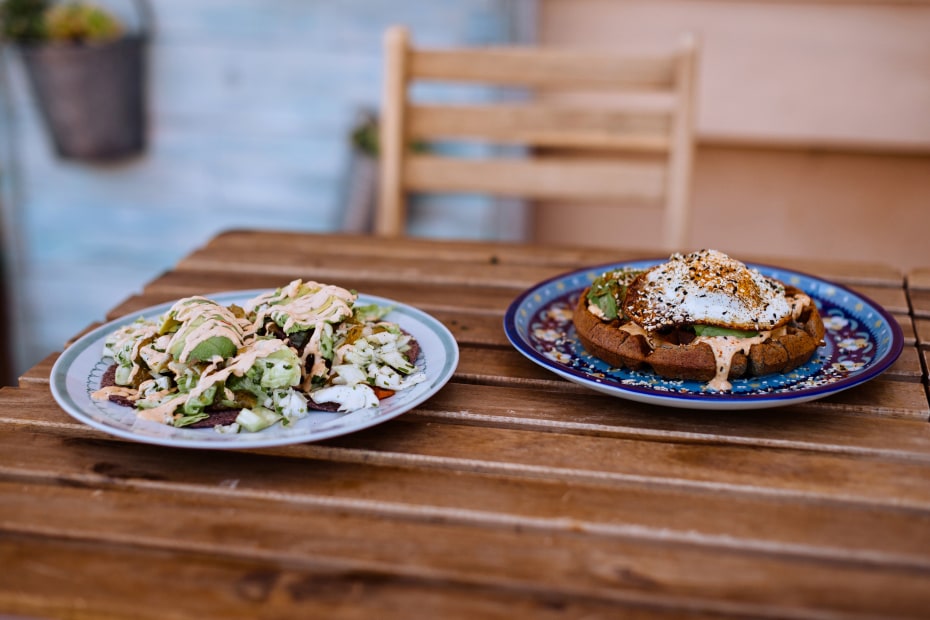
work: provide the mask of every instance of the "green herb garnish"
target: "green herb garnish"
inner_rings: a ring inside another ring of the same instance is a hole
[[[590,304],[595,305],[603,314],[605,320],[613,320],[624,317],[622,309],[628,286],[643,270],[622,269],[604,273],[592,282],[586,298]]]

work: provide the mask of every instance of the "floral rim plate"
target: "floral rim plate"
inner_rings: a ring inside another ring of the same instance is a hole
[[[801,273],[759,264],[748,264],[764,274],[801,289],[813,299],[823,317],[826,329],[825,342],[808,363],[788,373],[733,380],[733,391],[724,393],[707,390],[702,382],[666,380],[650,372],[617,369],[587,353],[577,339],[571,318],[576,298],[594,279],[605,271],[624,267],[645,268],[655,265],[662,260],[643,260],[596,266],[561,275],[543,282],[524,292],[509,307],[504,320],[506,335],[515,348],[532,361],[566,379],[606,394],[646,403],[693,409],[751,409],[782,406],[821,398],[870,380],[885,370],[896,360],[903,348],[903,332],[890,314],[873,301],[842,286]]]
[[[379,407],[344,413],[315,412],[287,427],[277,425],[256,433],[220,434],[209,428],[198,429],[180,428],[137,419],[133,409],[105,401],[93,400],[89,395],[99,388],[101,378],[110,362],[101,358],[104,339],[112,331],[141,317],[153,318],[167,311],[174,302],[151,307],[108,323],[86,334],[65,350],[53,366],[50,377],[52,394],[60,406],[74,418],[111,435],[142,442],[179,447],[218,449],[236,449],[268,447],[316,441],[352,433],[390,420],[415,407],[433,395],[452,377],[458,362],[459,352],[455,339],[444,325],[429,315],[415,308],[385,298],[359,294],[359,304],[376,304],[393,308],[385,318],[398,324],[416,338],[420,346],[417,364],[427,375],[427,380],[382,401]],[[223,304],[241,304],[266,290],[228,292],[212,295],[211,299]]]

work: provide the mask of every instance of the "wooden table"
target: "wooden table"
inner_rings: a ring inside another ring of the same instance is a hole
[[[20,377],[19,387],[0,389],[0,612],[26,616],[84,618],[325,617],[378,618],[649,617],[930,617],[930,435],[925,356],[930,338],[930,271],[914,272],[909,290],[901,273],[874,264],[778,263],[849,285],[887,307],[903,325],[908,344],[898,362],[878,379],[818,402],[755,412],[697,412],[644,405],[590,392],[530,363],[507,343],[501,324],[506,307],[522,290],[557,273],[632,256],[628,253],[514,245],[235,231],[220,235],[111,311],[109,319],[178,297],[235,289],[272,288],[299,277],[329,282],[416,305],[448,325],[460,344],[461,360],[453,380],[425,404],[383,425],[319,443],[240,452],[175,449],[120,440],[73,421],[53,402],[47,381],[54,355]]]

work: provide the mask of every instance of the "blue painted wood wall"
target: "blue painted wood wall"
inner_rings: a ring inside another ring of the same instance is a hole
[[[394,23],[408,24],[418,43],[436,45],[512,42],[526,27],[527,5],[519,0],[156,0],[156,21],[150,60],[150,149],[141,157],[112,165],[92,165],[59,160],[53,153],[16,57],[9,48],[4,52],[5,88],[0,97],[5,113],[0,116],[0,185],[6,233],[3,247],[13,275],[16,365],[20,372],[63,346],[65,341],[218,231],[235,227],[266,227],[325,232],[340,229],[350,153],[347,137],[360,109],[377,106],[381,87],[383,29]],[[478,237],[495,234],[479,219],[468,235]],[[130,5],[111,0],[105,3],[131,17]]]

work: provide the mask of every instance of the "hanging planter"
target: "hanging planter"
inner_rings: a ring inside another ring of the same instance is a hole
[[[146,145],[146,51],[150,26],[150,9],[144,0],[134,0],[140,23],[137,32],[126,32],[110,14],[95,6],[79,2],[67,2],[44,7],[39,24],[31,36],[18,41],[27,74],[43,119],[49,132],[56,151],[63,158],[83,160],[110,160],[132,156],[142,152]],[[7,0],[8,4],[43,4],[34,0]]]

